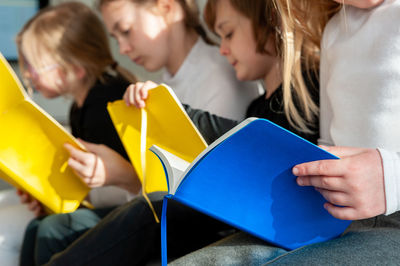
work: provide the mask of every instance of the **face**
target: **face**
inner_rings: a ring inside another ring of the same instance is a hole
[[[43,66],[37,69],[32,66],[26,58],[25,60],[25,73],[23,73],[30,83],[31,87],[40,93],[45,97],[50,99],[55,98],[63,94],[63,88],[66,87],[66,83],[63,78],[61,74],[59,66],[55,63],[43,65]]]
[[[378,5],[384,1],[382,0],[333,0],[336,2],[342,4],[350,5],[359,8],[370,8]]]
[[[128,56],[135,63],[141,65],[148,71],[154,71],[158,70],[166,65],[168,57],[167,24],[163,16],[157,14],[156,6],[135,4],[130,1],[123,0],[119,1],[115,1],[105,4],[101,9],[102,14],[106,27],[111,35],[117,40],[120,49],[120,53]]]
[[[217,5],[216,16],[215,31],[221,38],[220,49],[220,53],[227,58],[234,68],[236,72],[237,79],[244,81],[249,80],[263,79],[269,72],[275,63],[277,58],[276,56],[271,56],[271,54],[275,54],[272,40],[267,43],[267,51],[272,53],[265,54],[257,53],[256,50],[256,44],[250,19],[249,19],[241,14],[232,7],[229,0],[220,0]]]

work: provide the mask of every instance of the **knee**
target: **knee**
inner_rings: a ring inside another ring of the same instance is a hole
[[[56,215],[50,215],[46,217],[42,220],[41,221],[38,226],[38,234],[37,232],[38,237],[47,237],[55,235],[55,234],[64,228],[68,227],[68,215],[66,214],[60,214]]]

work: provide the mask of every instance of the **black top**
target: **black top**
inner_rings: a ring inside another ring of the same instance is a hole
[[[105,73],[103,76],[104,81],[96,81],[95,85],[90,89],[82,107],[80,109],[74,102],[70,110],[70,123],[73,136],[77,137],[89,142],[106,145],[120,154],[125,158],[128,159],[127,154],[119,137],[115,129],[107,110],[107,103],[113,101],[122,99],[124,93],[127,87],[131,83],[119,76],[115,77]]]
[[[318,119],[316,119],[316,125],[310,129],[315,133],[311,134],[306,134],[297,130],[290,125],[284,112],[283,103],[283,96],[282,85],[267,99],[265,98],[265,94],[254,100],[249,106],[247,110],[246,117],[253,117],[264,118],[302,137],[315,144],[316,144],[319,136],[319,130]],[[204,111],[190,108],[190,106],[184,105],[185,108],[189,116],[202,134],[206,141],[210,143],[235,126],[241,122],[216,116]],[[308,75],[304,75],[306,85],[315,103],[319,106],[319,84],[318,79],[315,75],[311,75],[311,78],[307,79]]]

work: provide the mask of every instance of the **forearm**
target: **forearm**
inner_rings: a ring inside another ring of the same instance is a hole
[[[184,105],[184,107],[189,116],[204,138],[208,144],[213,142],[225,133],[240,123],[241,122],[217,116],[209,113],[209,112],[197,109],[192,109],[189,105]]]
[[[130,165],[126,167],[126,168],[118,177],[118,179],[114,185],[115,185],[131,193],[136,195],[140,193],[141,187],[142,189],[141,183],[132,165]]]

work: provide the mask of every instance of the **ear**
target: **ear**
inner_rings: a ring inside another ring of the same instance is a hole
[[[157,0],[157,2],[156,6],[159,13],[159,14],[165,18],[168,18],[173,10],[174,10],[174,5],[176,4],[175,0]]]
[[[86,71],[83,67],[79,66],[75,66],[74,69],[75,74],[77,78],[77,79],[81,80],[85,78],[87,73],[86,72]]]

